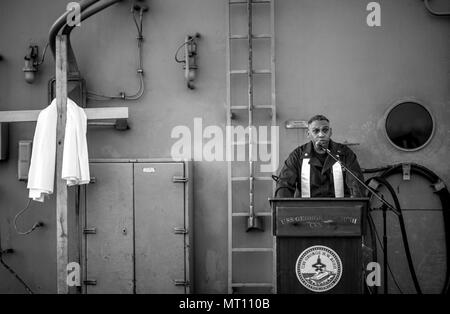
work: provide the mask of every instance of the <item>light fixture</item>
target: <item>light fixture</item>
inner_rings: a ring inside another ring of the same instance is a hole
[[[49,45],[49,43],[47,43],[44,50],[42,55],[42,59],[38,62],[39,52],[38,45],[30,44],[28,50],[28,54],[24,57],[25,61],[25,65],[23,69],[21,70],[24,72],[25,76],[25,81],[30,84],[34,83],[35,78],[35,74],[38,70],[40,65],[44,62],[46,52]]]
[[[185,41],[178,49],[175,55],[176,62],[180,63],[184,63],[184,74],[188,89],[195,89],[193,82],[196,79],[198,67],[197,62],[198,53],[197,52],[197,41],[200,37],[200,33],[196,33],[196,34],[192,36],[190,35],[186,36]],[[185,56],[184,60],[179,60],[177,56],[178,53],[183,46],[184,48],[184,52]]]
[[[38,70],[39,65],[41,64],[43,60],[40,63],[38,60],[38,46],[36,45],[30,45],[29,48],[28,54],[24,57],[25,61],[25,65],[23,69],[21,70],[24,72],[25,76],[25,81],[30,84],[34,83],[35,78],[35,74]]]

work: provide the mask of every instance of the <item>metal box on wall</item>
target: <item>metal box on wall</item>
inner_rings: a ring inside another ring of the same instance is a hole
[[[92,181],[84,190],[81,199],[82,244],[81,248],[83,281],[83,293],[193,293],[193,235],[192,162],[176,162],[164,159],[120,160],[108,160],[92,160],[90,166]]]
[[[73,76],[69,75],[67,79],[68,84],[67,89],[68,97],[71,99],[81,107],[86,108],[87,99],[86,84],[85,80],[78,76]],[[54,77],[49,80],[48,85],[48,104],[50,104],[53,99],[56,98],[56,78]]]

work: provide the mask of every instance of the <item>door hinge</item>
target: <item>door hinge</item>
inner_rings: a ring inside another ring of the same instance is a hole
[[[173,178],[173,182],[176,183],[184,183],[188,182],[188,178],[186,177],[178,176],[174,176]]]
[[[175,286],[186,286],[184,287],[190,286],[190,282],[185,280],[173,280]]]
[[[84,228],[83,230],[83,234],[96,234],[97,232],[96,228]]]
[[[83,281],[84,285],[88,285],[92,286],[97,285],[97,280],[85,280]]]
[[[175,233],[173,234],[187,234],[188,232],[185,228],[181,227],[175,227],[173,232]]]

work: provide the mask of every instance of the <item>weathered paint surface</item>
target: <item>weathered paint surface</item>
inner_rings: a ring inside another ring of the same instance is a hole
[[[371,28],[365,25],[368,1],[350,0],[341,1],[278,0],[276,6],[276,65],[278,122],[281,126],[280,161],[284,159],[293,148],[305,141],[304,131],[284,129],[284,121],[294,118],[303,120],[317,113],[324,113],[332,120],[335,140],[361,143],[353,147],[363,167],[368,168],[405,161],[417,162],[433,170],[449,185],[450,167],[447,156],[450,145],[450,54],[450,19],[431,16],[425,9],[421,0],[379,1],[382,11],[381,28]],[[146,91],[143,98],[134,102],[89,102],[90,107],[129,105],[131,131],[119,132],[106,128],[89,129],[88,139],[90,156],[94,158],[147,158],[168,157],[174,140],[169,137],[175,125],[186,125],[192,129],[194,117],[203,117],[203,126],[212,125],[225,126],[226,116],[226,0],[151,0],[144,21],[143,67],[145,71]],[[10,159],[0,163],[0,228],[3,248],[11,247],[17,252],[4,258],[37,293],[51,293],[56,291],[55,238],[55,211],[52,202],[34,205],[19,222],[23,229],[39,220],[45,222],[45,228],[24,237],[15,234],[11,223],[14,216],[26,203],[26,184],[17,180],[17,144],[19,140],[33,139],[34,123],[18,123],[10,126]],[[0,54],[5,58],[0,63],[0,110],[41,109],[47,104],[47,81],[54,73],[54,62],[49,52],[33,86],[23,80],[23,59],[31,42],[38,43],[42,52],[51,25],[65,9],[65,1],[50,0],[34,1],[0,1]],[[73,31],[72,40],[80,69],[89,89],[106,94],[116,94],[123,90],[131,94],[139,87],[136,72],[136,30],[129,11],[130,1],[124,1],[83,22],[81,28]],[[198,293],[222,293],[227,291],[227,231],[226,164],[222,162],[197,162],[194,167],[195,185],[195,285]],[[422,150],[412,153],[401,152],[390,145],[383,132],[384,115],[393,102],[405,97],[414,97],[423,101],[433,112],[437,125],[433,140]],[[182,66],[173,60],[173,55],[188,33],[202,33],[199,45],[199,73],[194,92],[185,87]],[[0,268],[0,292],[23,292],[22,288],[4,269]],[[430,219],[430,230],[441,221]],[[432,1],[444,9],[443,1]]]

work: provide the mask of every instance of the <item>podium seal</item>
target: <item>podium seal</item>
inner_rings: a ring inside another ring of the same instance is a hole
[[[341,277],[343,268],[341,260],[339,256],[335,251],[328,247],[327,246],[316,246],[312,246],[304,250],[298,257],[295,267],[295,272],[300,283],[306,288],[315,292],[323,292],[332,289],[339,281]]]

